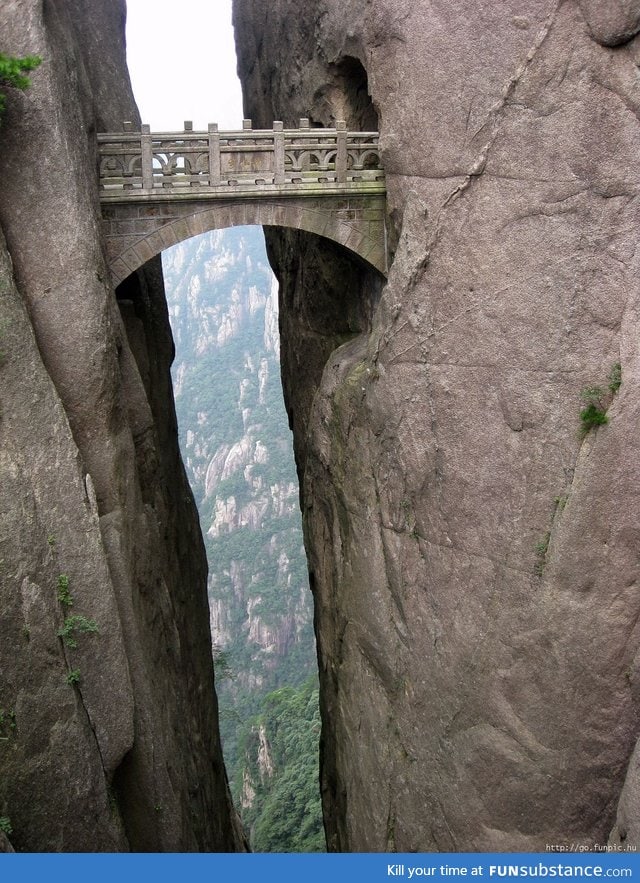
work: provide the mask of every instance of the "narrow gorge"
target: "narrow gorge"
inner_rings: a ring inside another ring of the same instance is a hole
[[[293,503],[289,484],[274,491],[258,426],[269,377],[262,360],[279,346],[286,413],[293,437],[319,665],[321,793],[328,850],[362,852],[543,851],[553,845],[640,847],[639,792],[640,490],[638,248],[640,3],[597,0],[464,0],[234,1],[234,21],[246,116],[268,130],[276,122],[379,132],[387,201],[388,276],[328,239],[298,230],[266,227],[267,250],[279,287],[279,345],[273,321],[245,366],[238,402],[189,402],[197,422],[222,417],[213,458],[194,436],[184,438],[182,464],[170,370],[182,317],[166,299],[159,257],[112,286],[98,190],[98,132],[118,132],[124,119],[140,125],[126,69],[124,0],[5,0],[0,7],[0,53],[43,58],[26,92],[9,88],[0,130],[0,804],[0,851],[243,851],[249,847],[231,797],[222,756],[213,663],[228,629],[218,591],[242,594],[254,644],[277,656],[284,642],[307,654],[311,623],[296,603],[278,623],[268,605],[280,582],[304,578],[263,550],[246,574],[208,567],[192,489],[211,508],[206,540],[215,556],[219,536],[263,515],[242,497],[246,486],[264,482],[266,508],[280,517]],[[178,280],[187,252],[181,245],[164,264],[196,310],[198,273]],[[219,344],[234,340],[234,312],[211,320]],[[251,648],[231,661],[248,687],[256,676]],[[204,343],[195,370],[217,372]],[[230,420],[240,419],[240,441],[225,435]],[[238,789],[241,802],[258,786],[256,776]],[[242,304],[254,316],[261,295]],[[244,268],[256,261],[245,244]],[[180,405],[181,364],[174,379]]]

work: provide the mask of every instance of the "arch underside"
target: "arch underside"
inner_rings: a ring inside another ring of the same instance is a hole
[[[320,200],[247,200],[210,204],[159,204],[119,205],[111,207],[105,219],[111,274],[115,286],[163,250],[184,240],[211,230],[243,225],[281,226],[313,233],[337,242],[386,276],[385,213],[384,197],[369,197],[357,199],[345,197],[337,206],[334,200],[329,207]]]

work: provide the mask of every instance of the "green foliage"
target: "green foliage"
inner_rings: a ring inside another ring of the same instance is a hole
[[[65,607],[69,607],[73,605],[73,600],[69,590],[69,579],[67,575],[62,574],[58,576],[57,585],[57,597],[59,602]]]
[[[16,734],[17,726],[16,714],[14,709],[6,710],[0,707],[0,740],[7,741]]]
[[[11,835],[13,831],[9,816],[0,816],[0,831],[6,835]]]
[[[98,633],[98,628],[96,622],[81,615],[73,615],[65,619],[63,627],[57,631],[58,636],[62,638],[64,645],[72,649],[77,648],[77,635],[83,633]]]
[[[31,55],[20,58],[10,56],[0,53],[0,118],[6,107],[6,95],[2,88],[7,86],[24,90],[30,86],[30,79],[24,74],[36,69],[41,63],[42,59],[38,56]]]
[[[234,678],[234,674],[230,662],[228,652],[223,650],[214,645],[213,652],[214,669],[217,682]]]
[[[550,534],[548,531],[543,538],[537,543],[535,548],[536,554],[541,555],[546,555],[550,539]]]
[[[616,394],[622,383],[622,372],[621,363],[618,362],[613,365],[608,377],[609,383],[608,387],[611,393]]]
[[[557,496],[554,500],[554,507],[557,512],[562,512],[567,502],[567,495]]]
[[[250,830],[252,850],[259,852],[325,852],[325,842],[319,791],[318,746],[320,727],[318,692],[314,679],[310,678],[299,688],[285,687],[268,694],[263,701],[262,710],[245,736],[244,747],[256,793],[252,807],[244,813],[243,820]],[[256,766],[257,745],[256,736],[259,726],[263,726],[270,748],[274,771],[272,777],[265,777]]]
[[[537,576],[541,576],[544,570],[544,567],[546,563],[546,557],[551,535],[548,531],[538,542],[535,547],[536,561],[534,568],[534,572]]]
[[[605,411],[597,404],[593,403],[589,403],[585,408],[580,411],[581,429],[581,434],[584,436],[592,429],[608,423],[608,418]]]
[[[590,430],[597,427],[608,423],[608,418],[606,412],[606,407],[603,399],[604,395],[602,388],[598,386],[585,388],[581,393],[581,398],[585,403],[585,407],[580,411],[581,429],[581,437],[586,436]]]
[[[79,669],[71,669],[68,673],[66,679],[67,684],[71,685],[75,685],[79,684],[81,678],[81,674]]]
[[[612,367],[608,376],[608,384],[606,392],[599,386],[586,387],[581,393],[581,398],[585,404],[584,408],[580,411],[581,429],[580,433],[582,437],[586,436],[590,430],[607,424],[609,420],[607,410],[622,383],[622,370],[621,363],[617,362]]]

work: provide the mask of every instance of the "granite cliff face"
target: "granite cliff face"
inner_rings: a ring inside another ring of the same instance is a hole
[[[159,264],[152,263],[113,292],[109,284],[100,232],[94,133],[136,118],[124,58],[124,2],[9,0],[0,7],[1,50],[13,55],[38,54],[44,58],[28,93],[11,93],[0,131],[0,508],[0,596],[3,604],[0,659],[0,815],[11,820],[11,843],[16,850],[230,850],[244,845],[230,802],[219,745],[206,592],[206,565],[196,512],[179,455],[169,369],[173,351]]]
[[[638,272],[640,141],[638,80],[640,5],[581,0],[520,2],[372,0],[298,2],[235,0],[235,23],[246,112],[259,125],[306,116],[323,126],[345,117],[353,127],[379,125],[387,175],[391,243],[395,254],[386,284],[327,243],[301,234],[269,234],[270,255],[281,283],[282,366],[303,489],[305,532],[314,589],[321,676],[323,800],[331,850],[543,850],[551,844],[638,844],[638,760],[630,761],[638,733],[640,438]],[[598,385],[609,422],[581,434],[581,391]],[[606,386],[620,363],[623,384]]]

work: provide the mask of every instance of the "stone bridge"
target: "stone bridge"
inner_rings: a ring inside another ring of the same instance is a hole
[[[377,132],[348,132],[343,122],[337,122],[335,129],[310,128],[308,119],[301,119],[299,129],[284,129],[282,122],[274,122],[272,130],[254,130],[250,120],[244,120],[242,130],[220,133],[216,124],[209,124],[207,132],[196,132],[188,121],[180,133],[152,134],[148,125],[135,132],[131,123],[124,123],[122,133],[99,133],[100,195],[111,273],[115,285],[167,247],[212,229],[251,224],[288,227],[314,233],[340,244],[386,275],[385,179],[380,161]]]

